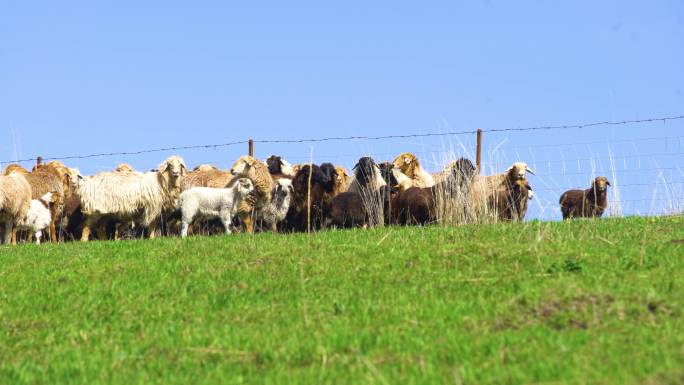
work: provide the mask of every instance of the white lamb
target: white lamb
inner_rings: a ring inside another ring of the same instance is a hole
[[[244,178],[240,178],[233,185],[225,188],[193,187],[181,193],[179,204],[182,215],[181,236],[186,238],[189,224],[198,216],[206,218],[219,218],[222,222],[225,228],[226,233],[230,234],[232,218],[236,214],[240,202],[249,194],[254,190],[254,186],[250,179]]]
[[[36,244],[40,244],[41,241],[42,231],[51,225],[52,217],[50,207],[58,198],[58,194],[53,192],[48,192],[38,199],[31,200],[28,212],[25,217],[19,220],[17,224],[17,229],[29,231],[35,235]]]

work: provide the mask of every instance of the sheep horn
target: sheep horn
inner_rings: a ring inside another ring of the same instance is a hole
[[[533,170],[528,167],[527,165],[526,167],[526,171],[531,174],[533,175],[537,175],[533,172]]]

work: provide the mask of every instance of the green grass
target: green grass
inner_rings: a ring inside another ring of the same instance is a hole
[[[416,384],[429,383],[561,383],[672,384],[684,382],[684,217],[468,226],[453,228],[389,228],[312,234],[309,248],[306,235],[244,235],[80,244],[0,246],[0,384],[109,383],[117,384],[340,383]]]

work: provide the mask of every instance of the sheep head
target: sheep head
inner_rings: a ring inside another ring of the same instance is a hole
[[[602,176],[595,178],[592,184],[592,187],[596,190],[601,192],[606,191],[608,186],[611,186],[610,182],[608,181],[606,177]]]
[[[528,166],[525,162],[516,162],[507,170],[508,178],[511,183],[521,179],[524,179],[527,172],[534,175],[534,173]]]
[[[409,177],[414,178],[415,170],[419,168],[420,164],[417,157],[414,154],[407,152],[401,154],[394,159],[393,164],[401,170],[405,174]]]
[[[282,174],[289,177],[293,177],[296,172],[291,164],[279,156],[271,155],[266,159],[265,164],[269,168],[269,173],[273,175],[278,174]]]
[[[187,175],[187,170],[183,159],[179,156],[174,155],[166,159],[159,167],[158,172],[163,175],[165,179],[169,182],[170,187],[176,188],[180,186],[180,182],[181,178]]]
[[[337,178],[337,173],[336,169],[334,165],[330,163],[324,163],[320,165],[321,172],[326,176],[327,182],[323,184],[327,192],[331,192],[334,190]]]
[[[244,197],[251,193],[253,190],[254,192],[254,186],[252,181],[248,178],[239,178],[236,184],[235,184],[238,194]]]
[[[352,169],[357,182],[362,188],[369,188],[374,189],[386,185],[385,181],[378,166],[371,157],[362,157]],[[369,185],[374,181],[379,186],[373,186]]]
[[[126,173],[134,172],[133,167],[126,163],[122,163],[118,165],[117,166],[114,171],[117,172]]]
[[[460,158],[457,160],[452,162],[445,167],[444,173],[448,178],[452,178],[459,183],[471,180],[475,176],[476,172],[476,168],[470,160],[466,158]]]
[[[195,172],[199,171],[200,172],[207,172],[217,170],[219,169],[216,166],[208,164],[202,164],[197,166],[192,170]]]
[[[276,183],[272,193],[272,200],[276,200],[284,198],[289,195],[292,195],[294,192],[294,188],[291,180],[286,178],[280,178]]]
[[[230,170],[230,173],[235,176],[244,176],[248,175],[250,171],[258,161],[253,157],[247,155],[239,158],[233,165]]]
[[[14,172],[18,174],[24,175],[28,175],[29,173],[27,169],[18,164],[9,164],[5,169],[3,173],[3,175],[7,176]]]

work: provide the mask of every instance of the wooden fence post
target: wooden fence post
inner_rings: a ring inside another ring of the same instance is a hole
[[[481,161],[482,141],[482,137],[483,133],[482,129],[478,129],[477,132],[477,137],[476,158],[476,163],[477,173],[480,174],[481,172]]]
[[[42,165],[43,159],[41,156],[38,156],[36,159],[36,168],[37,168]]]
[[[254,144],[253,139],[250,138],[248,141],[248,152],[249,156],[255,157],[254,156]]]

